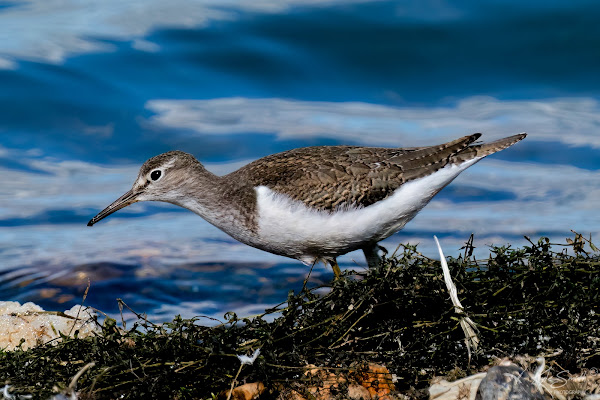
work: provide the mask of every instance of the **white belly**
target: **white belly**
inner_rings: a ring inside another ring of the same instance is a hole
[[[257,195],[258,224],[257,241],[252,245],[271,252],[298,259],[309,264],[321,258],[333,257],[361,248],[367,244],[380,241],[398,231],[426,205],[436,193],[449,183],[465,169],[477,162],[478,158],[457,165],[447,166],[431,175],[404,184],[387,198],[367,207],[336,211],[332,213],[310,209],[301,202],[293,200],[264,186],[255,187]]]

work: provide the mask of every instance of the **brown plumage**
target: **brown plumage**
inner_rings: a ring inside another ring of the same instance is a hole
[[[267,156],[253,162],[228,175],[227,180],[239,183],[243,182],[249,189],[262,184],[277,192],[302,202],[308,207],[324,211],[329,211],[353,207],[366,207],[386,198],[404,183],[433,173],[449,164],[458,163],[474,158],[488,155],[508,147],[524,138],[526,134],[520,134],[489,143],[469,146],[482,135],[477,133],[441,145],[409,148],[386,148],[347,146],[326,146],[299,148]]]

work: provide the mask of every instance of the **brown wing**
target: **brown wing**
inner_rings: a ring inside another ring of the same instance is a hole
[[[508,138],[496,142],[497,146],[486,145],[468,146],[479,138],[481,134],[473,134],[441,145],[426,147],[397,149],[345,146],[328,146],[300,148],[268,156],[251,163],[230,175],[253,186],[264,185],[275,191],[302,202],[312,208],[331,211],[347,207],[366,207],[383,199],[390,195],[405,182],[431,174],[450,163],[463,161],[478,156],[486,155],[506,147],[523,138],[515,139],[508,145]],[[467,154],[460,156],[465,149]]]

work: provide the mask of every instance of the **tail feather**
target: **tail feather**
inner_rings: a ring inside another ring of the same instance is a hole
[[[523,133],[497,140],[492,142],[472,145],[452,156],[450,161],[453,163],[460,163],[471,159],[484,157],[507,148],[527,137],[527,133]]]

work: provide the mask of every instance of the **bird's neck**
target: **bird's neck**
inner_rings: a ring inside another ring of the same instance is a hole
[[[246,212],[232,194],[235,184],[224,177],[217,176],[204,168],[200,163],[186,178],[186,182],[180,185],[181,192],[173,203],[190,210],[203,218],[208,222],[214,225],[235,237],[235,233],[240,229],[240,225],[244,223]]]

